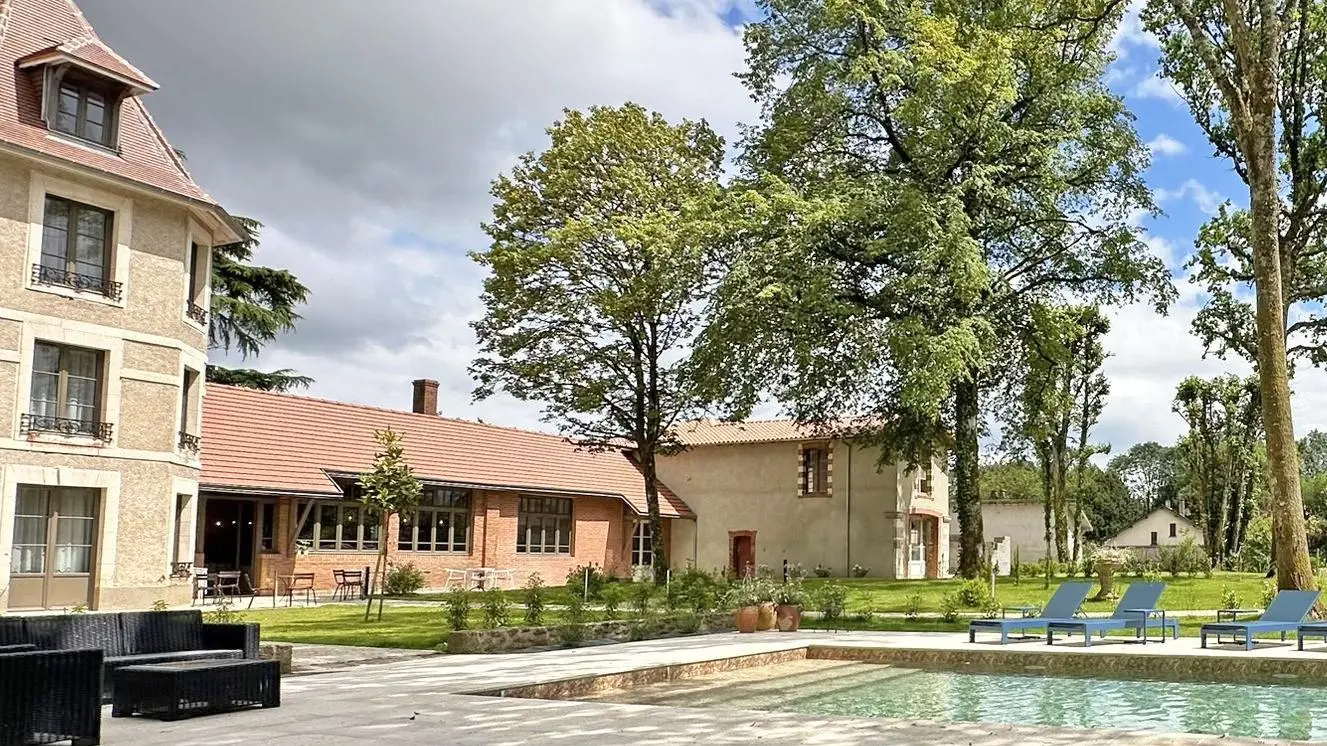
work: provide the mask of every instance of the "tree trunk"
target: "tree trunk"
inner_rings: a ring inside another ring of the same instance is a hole
[[[1054,533],[1056,560],[1061,563],[1067,563],[1071,560],[1068,542],[1068,524],[1066,486],[1065,452],[1055,443],[1051,449],[1051,487],[1048,497],[1052,499],[1054,514]]]
[[[1041,445],[1038,449],[1043,483],[1043,510],[1045,553],[1045,559],[1044,588],[1049,588],[1050,578],[1052,574],[1050,563],[1052,556],[1053,537],[1052,522],[1051,477],[1050,459],[1046,453],[1045,447]]]
[[[369,621],[375,595],[375,589],[377,589],[379,605],[377,620],[381,621],[383,610],[383,603],[382,594],[384,587],[383,578],[386,572],[388,539],[387,531],[390,516],[383,510],[380,515],[379,550],[375,559],[375,565],[373,573],[368,579],[368,590],[364,621]]]
[[[662,585],[667,583],[668,565],[664,543],[659,503],[659,496],[656,477],[657,472],[655,448],[650,445],[638,449],[641,471],[644,475],[652,558],[652,573],[655,584]]]
[[[953,501],[958,520],[960,533],[959,560],[959,574],[966,579],[979,577],[983,541],[980,508],[979,475],[979,392],[976,372],[972,371],[970,380],[958,382],[955,387],[956,438]]]
[[[1275,72],[1263,73],[1270,80],[1255,88],[1262,100],[1254,101],[1247,142],[1247,158],[1251,200],[1252,246],[1255,282],[1258,368],[1269,475],[1270,497],[1276,548],[1275,561],[1278,588],[1284,589],[1316,589],[1316,580],[1310,564],[1300,486],[1297,450],[1292,419],[1282,297],[1279,245],[1279,200],[1275,124]]]

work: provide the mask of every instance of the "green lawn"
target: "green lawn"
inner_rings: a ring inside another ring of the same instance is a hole
[[[901,613],[905,611],[907,598],[914,594],[922,596],[921,613],[935,615],[940,613],[942,597],[958,587],[959,580],[917,580],[897,581],[864,578],[837,580],[849,589],[846,604],[849,613],[864,611]],[[1260,574],[1216,572],[1211,578],[1195,577],[1162,577],[1168,585],[1159,605],[1169,610],[1214,610],[1222,607],[1223,588],[1235,590],[1243,607],[1260,607],[1264,577]],[[1040,605],[1046,601],[1059,583],[1075,579],[1059,577],[1051,579],[1050,589],[1043,588],[1044,578],[1023,579],[1017,584],[1008,578],[997,578],[997,597],[1001,606]],[[1086,611],[1111,611],[1114,607],[1114,601],[1089,602],[1084,605]],[[812,577],[807,582],[809,588],[814,588],[828,581]],[[1121,586],[1137,579],[1133,578],[1117,578],[1116,585]]]
[[[422,606],[386,606],[381,623],[377,619],[377,610],[375,606],[369,622],[364,622],[364,606],[360,604],[337,604],[310,608],[286,608],[240,611],[241,621],[261,623],[261,636],[264,640],[302,643],[419,649],[434,649],[445,641],[451,630],[444,608],[440,605]],[[508,615],[512,624],[521,623],[524,610],[514,606]],[[482,617],[478,610],[472,610],[469,618],[471,629],[480,627]],[[562,616],[558,612],[545,612],[544,624],[558,624]]]
[[[815,618],[804,617],[801,625],[803,629],[828,629],[858,631],[893,631],[966,633],[969,619],[965,618],[955,622],[946,622],[937,617],[922,617],[915,621],[910,621],[900,618],[889,618],[875,617],[868,621],[847,617],[832,625],[828,625]],[[1202,624],[1216,621],[1214,614],[1200,616],[1180,617],[1180,635],[1184,637],[1197,637]],[[1279,633],[1256,636],[1260,639],[1279,640]],[[1111,635],[1134,637],[1132,632],[1116,632]],[[1317,646],[1322,644],[1316,641],[1310,644]],[[1289,639],[1293,644],[1294,638],[1292,634]],[[1151,634],[1155,637],[1157,633],[1154,629]],[[1040,637],[1044,640],[1044,632]]]

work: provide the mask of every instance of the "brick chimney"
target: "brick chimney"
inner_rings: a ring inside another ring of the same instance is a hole
[[[420,379],[412,381],[413,391],[412,412],[417,413],[435,415],[439,412],[437,403],[439,382],[431,379]]]

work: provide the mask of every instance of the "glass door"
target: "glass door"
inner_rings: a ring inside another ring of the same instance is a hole
[[[91,598],[99,497],[97,490],[81,488],[54,488],[20,485],[17,495],[10,574],[10,608],[59,608],[89,604]]]
[[[914,516],[909,519],[909,551],[908,578],[925,578],[927,553],[925,523],[922,517]]]

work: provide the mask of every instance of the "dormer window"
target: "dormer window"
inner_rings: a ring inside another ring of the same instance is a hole
[[[66,75],[59,85],[54,115],[49,124],[53,130],[67,134],[108,147],[112,147],[110,119],[109,113],[114,105],[108,98],[104,89],[96,87],[87,81],[80,81],[78,77]]]

